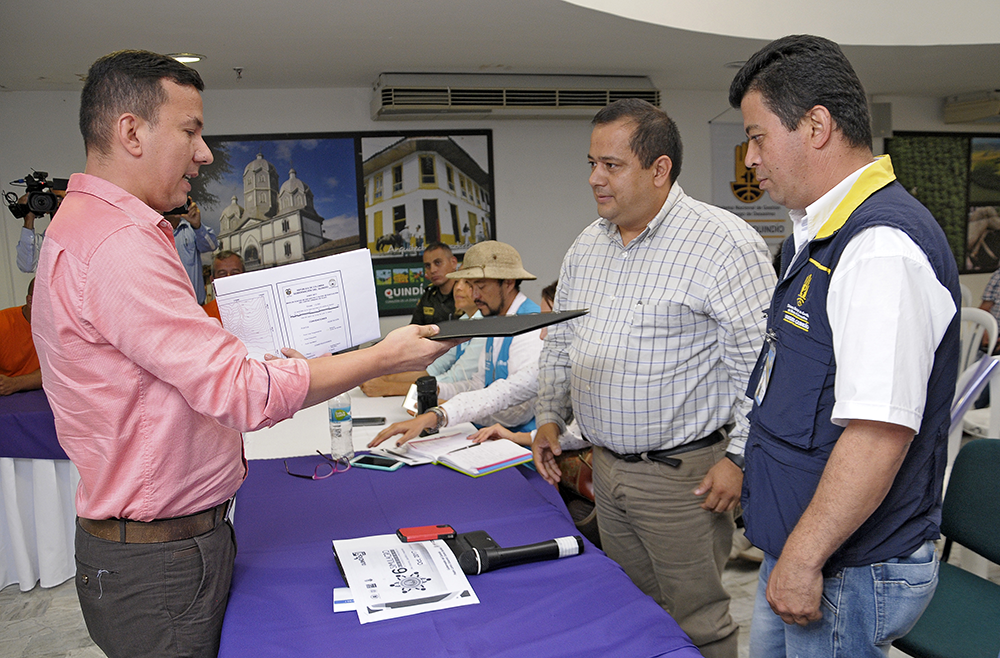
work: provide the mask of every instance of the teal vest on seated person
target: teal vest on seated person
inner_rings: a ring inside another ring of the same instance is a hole
[[[485,372],[484,385],[488,387],[494,381],[507,378],[509,374],[508,365],[510,348],[512,341],[512,337],[503,338],[496,365],[493,360],[493,337],[488,337],[485,349]],[[541,312],[539,305],[529,299],[525,299],[514,315],[522,315]],[[517,432],[529,432],[536,429],[535,418],[531,419],[520,426],[508,428],[512,431]]]

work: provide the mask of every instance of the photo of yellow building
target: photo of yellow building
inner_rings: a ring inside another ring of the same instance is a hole
[[[367,245],[374,255],[419,256],[426,244],[442,242],[451,246],[456,254],[461,254],[474,243],[493,238],[495,233],[491,196],[492,182],[488,171],[450,136],[419,136],[399,139],[366,158],[363,163],[363,181]],[[487,135],[476,136],[486,142]]]

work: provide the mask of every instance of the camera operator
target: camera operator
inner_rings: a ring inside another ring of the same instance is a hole
[[[29,212],[24,215],[21,233],[16,249],[17,256],[16,260],[18,269],[25,273],[31,273],[35,271],[44,234],[36,234],[34,228],[35,215]],[[17,202],[22,203],[26,200],[27,195],[23,195]]]
[[[65,194],[66,180],[55,178],[51,184],[45,180],[48,174],[44,171],[25,176],[24,182],[29,190],[14,202],[12,193],[5,194],[8,206],[16,218],[23,218],[23,228],[16,248],[18,269],[25,273],[31,273],[35,271],[44,233],[36,234],[34,223],[36,219],[48,214],[53,215]]]

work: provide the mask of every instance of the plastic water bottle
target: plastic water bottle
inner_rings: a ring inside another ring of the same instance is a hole
[[[354,455],[352,428],[353,424],[351,412],[351,399],[349,393],[345,392],[328,401],[329,422],[331,441],[331,459],[351,459]]]

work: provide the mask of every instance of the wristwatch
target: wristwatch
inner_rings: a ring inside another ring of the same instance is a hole
[[[447,413],[441,406],[436,406],[429,409],[428,408],[428,412],[434,413],[436,417],[436,423],[433,429],[439,429],[447,424]]]
[[[745,470],[745,460],[743,455],[740,455],[729,452],[725,452],[725,456],[737,466],[739,467],[741,471]]]

